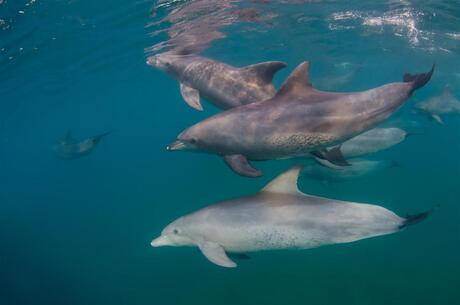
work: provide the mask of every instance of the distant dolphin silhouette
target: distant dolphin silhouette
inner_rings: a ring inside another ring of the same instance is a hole
[[[234,267],[238,265],[230,259],[228,254],[280,249],[308,249],[328,245],[351,242],[400,231],[409,225],[419,222],[427,217],[427,212],[403,218],[380,206],[341,201],[313,196],[302,193],[297,187],[297,183],[300,167],[294,167],[273,180],[257,194],[215,204],[179,218],[170,224],[162,231],[161,236],[151,242],[152,247],[169,246],[197,246],[209,261],[222,267]]]
[[[389,84],[365,91],[353,93],[338,93],[318,91],[312,85],[308,76],[309,62],[304,62],[294,70],[274,97],[265,101],[241,106],[222,112],[194,125],[179,134],[176,141],[168,146],[168,150],[195,150],[220,155],[231,169],[241,175],[251,177],[261,176],[262,172],[252,167],[248,160],[264,160],[300,157],[312,153],[318,155],[322,149],[338,144],[372,128],[386,119],[404,103],[415,90],[423,86],[430,80],[434,67],[429,72],[416,75],[405,74],[403,82]],[[339,165],[348,165],[344,160],[339,158],[330,162]]]
[[[450,92],[449,87],[446,86],[443,91],[441,95],[433,97],[425,101],[420,102],[415,105],[415,108],[427,114],[437,122],[441,124],[445,124],[442,118],[443,115],[452,114],[460,114],[460,101]]]
[[[276,91],[272,83],[273,76],[279,70],[285,67],[286,63],[275,61],[265,62],[240,68],[235,67],[204,57],[192,54],[187,54],[183,55],[172,52],[165,52],[148,58],[147,63],[150,65],[166,72],[172,76],[180,82],[180,88],[182,96],[188,105],[197,110],[202,111],[203,107],[200,101],[201,96],[218,107],[224,109],[228,109],[234,107],[265,100],[274,96]]]
[[[98,135],[79,141],[73,138],[71,130],[68,130],[64,138],[56,143],[53,148],[57,156],[62,159],[67,159],[67,160],[80,158],[90,153],[97,145],[101,140],[104,137],[112,132],[108,132]]]

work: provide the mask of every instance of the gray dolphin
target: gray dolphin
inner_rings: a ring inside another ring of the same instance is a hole
[[[222,156],[231,169],[240,175],[252,177],[262,176],[262,172],[252,167],[248,160],[264,160],[300,157],[327,147],[335,145],[370,129],[387,118],[407,100],[414,91],[427,83],[431,77],[434,67],[429,72],[416,75],[405,74],[403,82],[389,84],[362,92],[350,93],[336,93],[319,91],[313,88],[308,76],[309,62],[304,62],[294,70],[274,97],[265,101],[241,106],[222,112],[188,128],[180,134],[175,142],[168,146],[168,150],[191,150],[207,152]]]
[[[433,97],[425,101],[420,102],[415,105],[415,108],[429,115],[436,121],[441,124],[445,124],[440,116],[453,113],[460,114],[460,101],[450,92],[449,87],[445,87],[441,95]]]
[[[241,68],[234,67],[211,59],[192,54],[178,54],[175,52],[166,52],[149,57],[147,61],[148,64],[168,73],[180,82],[180,88],[182,96],[188,105],[198,110],[203,110],[200,100],[200,96],[215,104],[219,108],[226,109],[251,103],[262,101],[273,97],[276,91],[272,83],[273,76],[279,70],[285,67],[285,63],[276,61],[266,62],[252,65]]]
[[[397,162],[386,160],[377,161],[361,159],[352,159],[348,160],[351,166],[337,166],[328,162],[327,160],[317,159],[317,161],[322,165],[316,164],[311,164],[305,167],[303,171],[308,176],[321,180],[338,182],[363,177],[374,173],[397,165]]]
[[[402,129],[392,127],[390,128],[374,128],[346,141],[341,144],[340,150],[345,158],[351,158],[365,155],[387,149],[404,141],[409,134],[409,133]]]
[[[64,138],[56,143],[53,147],[53,149],[57,156],[62,159],[67,159],[67,160],[79,158],[88,154],[94,149],[104,136],[105,137],[112,132],[108,132],[98,135],[79,141],[73,138],[71,130],[68,130]]]
[[[302,193],[297,187],[297,183],[300,167],[294,167],[276,178],[257,194],[215,204],[179,218],[170,224],[162,231],[161,236],[151,242],[152,247],[167,246],[198,246],[205,257],[215,264],[225,267],[236,267],[236,263],[229,258],[227,253],[243,253],[266,250],[287,249],[308,249],[328,245],[351,242],[372,237],[394,233],[427,217],[427,212],[403,218],[381,206],[341,201],[313,196]]]
[[[336,146],[325,149],[319,154],[315,158],[318,162],[324,166],[336,169],[343,169],[344,166],[339,165],[334,162],[338,159],[343,160],[357,157],[373,153],[387,149],[405,140],[409,133],[402,129],[398,128],[374,128],[348,140]],[[347,160],[347,165],[352,165]]]

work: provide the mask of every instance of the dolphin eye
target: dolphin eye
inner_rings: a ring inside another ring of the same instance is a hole
[[[188,141],[192,144],[196,144],[197,143],[196,139],[193,138]]]
[[[173,232],[173,234],[177,234],[180,232],[176,229],[174,229]]]

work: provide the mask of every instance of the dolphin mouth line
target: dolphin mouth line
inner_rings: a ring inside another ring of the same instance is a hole
[[[158,247],[166,245],[166,241],[164,236],[160,236],[156,238],[151,241],[151,243],[150,243],[152,247]]]
[[[184,141],[177,140],[166,147],[166,148],[168,151],[172,151],[181,150],[186,148],[186,143],[182,142]]]

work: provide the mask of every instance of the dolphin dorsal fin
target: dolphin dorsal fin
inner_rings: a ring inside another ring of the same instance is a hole
[[[283,68],[287,66],[287,64],[283,62],[275,61],[268,61],[270,62],[265,62],[247,66],[244,69],[253,73],[264,82],[267,83],[271,83],[276,72]]]
[[[66,133],[64,137],[64,141],[67,142],[71,142],[75,141],[73,137],[72,130],[70,129],[69,128],[66,132]]]
[[[266,185],[262,190],[262,192],[266,192],[286,194],[302,194],[302,192],[298,189],[297,184],[298,177],[303,166],[295,166],[281,174]]]
[[[450,87],[451,86],[448,85],[444,86],[441,96],[442,95],[444,97],[450,96],[452,95],[451,92]]]
[[[298,65],[283,84],[275,96],[279,96],[296,91],[309,90],[313,89],[312,84],[309,77],[309,70],[310,64],[307,60]]]

